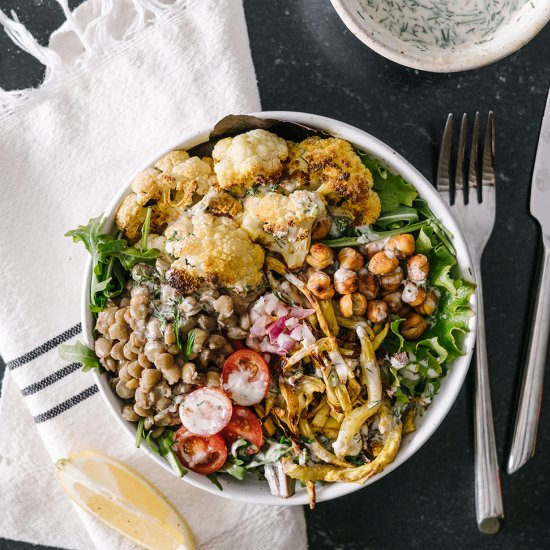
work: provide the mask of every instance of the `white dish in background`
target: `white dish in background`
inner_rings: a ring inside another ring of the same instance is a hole
[[[254,113],[254,116],[290,121],[324,131],[347,140],[357,147],[378,159],[392,171],[399,174],[416,188],[420,196],[428,202],[433,213],[451,231],[461,276],[473,281],[471,260],[467,246],[455,219],[437,192],[418,171],[394,150],[369,134],[351,126],[333,119],[311,114],[280,111]],[[351,493],[374,482],[398,467],[414,454],[430,437],[450,410],[458,395],[468,370],[474,346],[476,316],[470,320],[470,332],[465,335],[462,347],[465,354],[450,364],[448,377],[442,382],[440,391],[424,415],[416,420],[417,430],[404,436],[396,459],[381,472],[362,485],[351,483],[340,483],[328,484],[317,489],[317,502],[325,501]],[[287,500],[271,495],[267,483],[258,481],[250,476],[242,482],[223,476],[219,478],[224,488],[222,493],[204,476],[189,471],[184,477],[184,481],[216,495],[240,501],[274,505],[303,505],[309,503],[306,491],[297,483],[296,494]],[[115,417],[128,433],[127,445],[135,445],[135,425],[124,420],[121,415],[121,401],[110,389],[106,375],[99,375],[95,369],[93,375],[103,397]],[[92,262],[89,258],[85,272],[81,307],[84,342],[93,348],[93,318],[88,307]],[[200,143],[207,141],[211,127],[185,137],[179,141],[168,146],[135,170],[135,173],[151,166],[169,151],[176,148],[188,149]],[[105,232],[114,230],[116,212],[122,200],[130,190],[131,178],[122,188],[106,210]],[[166,469],[172,472],[168,463],[148,449],[147,444],[142,444],[141,450]],[[470,301],[475,312],[476,300],[475,293]]]
[[[450,26],[464,35],[465,41],[451,48],[452,38],[447,36],[448,26],[436,24],[433,18],[425,17],[415,36],[411,31],[411,26],[400,20],[402,14],[395,6],[407,5],[406,12],[411,13],[416,10],[414,17],[421,18],[421,8],[411,8],[412,0],[331,0],[333,6],[345,24],[357,38],[379,54],[395,62],[408,67],[433,72],[456,72],[477,68],[494,62],[516,51],[530,41],[550,21],[550,0],[499,0],[506,14],[511,13],[507,21],[501,21],[500,13],[496,9],[489,18],[486,12],[467,12],[476,0],[462,0],[464,6],[460,9],[458,0],[448,0],[449,8],[462,13],[460,24],[449,18]],[[426,47],[418,42],[424,42],[424,29],[434,42]],[[431,5],[434,0],[427,0],[420,5]],[[486,4],[485,0],[477,0],[478,5]],[[432,25],[433,35],[425,26]],[[434,44],[445,42],[445,47]],[[390,19],[394,20],[390,30]],[[390,14],[382,16],[382,12]]]

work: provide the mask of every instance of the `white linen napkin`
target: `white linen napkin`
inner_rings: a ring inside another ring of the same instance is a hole
[[[76,340],[81,332],[79,307],[85,251],[62,234],[102,212],[121,185],[147,159],[184,135],[231,113],[255,111],[260,107],[241,0],[89,0],[71,14],[65,0],[58,0],[65,10],[68,22],[53,36],[48,47],[39,46],[22,25],[0,12],[0,20],[15,41],[46,64],[46,80],[39,89],[14,92],[0,91],[0,218],[3,232],[0,241],[0,352],[8,366],[0,407],[0,474],[1,492],[0,537],[70,548],[133,549],[133,545],[87,514],[74,510],[56,483],[52,461],[76,450],[95,449],[116,457],[137,469],[169,498],[188,521],[202,549],[256,549],[268,543],[271,548],[306,549],[305,525],[302,508],[262,506],[238,503],[203,492],[174,477],[137,450],[105,406],[90,375],[58,359],[57,344]]]

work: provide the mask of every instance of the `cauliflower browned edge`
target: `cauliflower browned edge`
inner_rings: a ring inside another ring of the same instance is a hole
[[[188,276],[216,285],[243,291],[258,287],[263,279],[262,269],[264,258],[263,248],[252,242],[247,232],[232,219],[227,217],[218,217],[203,211],[185,212],[174,222],[167,227],[165,234],[170,236],[165,249],[177,259],[171,266],[179,271],[178,276],[185,288],[193,286]],[[185,271],[185,275],[180,272]]]
[[[281,177],[282,171],[282,161],[288,156],[288,150],[286,141],[274,134],[265,130],[258,129],[249,131],[239,135],[222,139],[215,145],[212,155],[214,162],[214,171],[217,177],[221,189],[229,189],[239,194],[256,184],[266,184],[277,181]]]
[[[310,137],[299,144],[298,148],[303,151],[302,158],[308,163],[310,183],[312,185],[318,184],[317,192],[325,196],[328,201],[337,203],[354,218],[352,223],[356,226],[374,223],[380,214],[381,206],[377,193],[372,189],[373,181],[372,175],[348,142],[339,138],[328,138]]]

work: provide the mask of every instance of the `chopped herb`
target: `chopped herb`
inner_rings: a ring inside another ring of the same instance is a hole
[[[185,354],[185,359],[188,360],[193,351],[194,342],[197,331],[197,329],[193,329],[188,333],[187,338],[187,340]]]
[[[283,293],[280,293],[276,291],[273,291],[273,295],[275,295],[280,301],[289,306],[295,306],[295,302]]]
[[[175,335],[177,347],[183,352],[183,345],[181,339],[181,328],[182,318],[180,310],[176,308],[176,311],[173,322],[173,328]]]

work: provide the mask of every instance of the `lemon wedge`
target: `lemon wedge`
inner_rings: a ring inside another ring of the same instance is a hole
[[[56,462],[57,476],[69,498],[84,510],[91,513],[112,528],[142,547],[153,550],[194,550],[194,545],[192,533],[188,525],[168,501],[148,482],[132,469],[121,462],[99,452],[88,451],[75,453]]]

